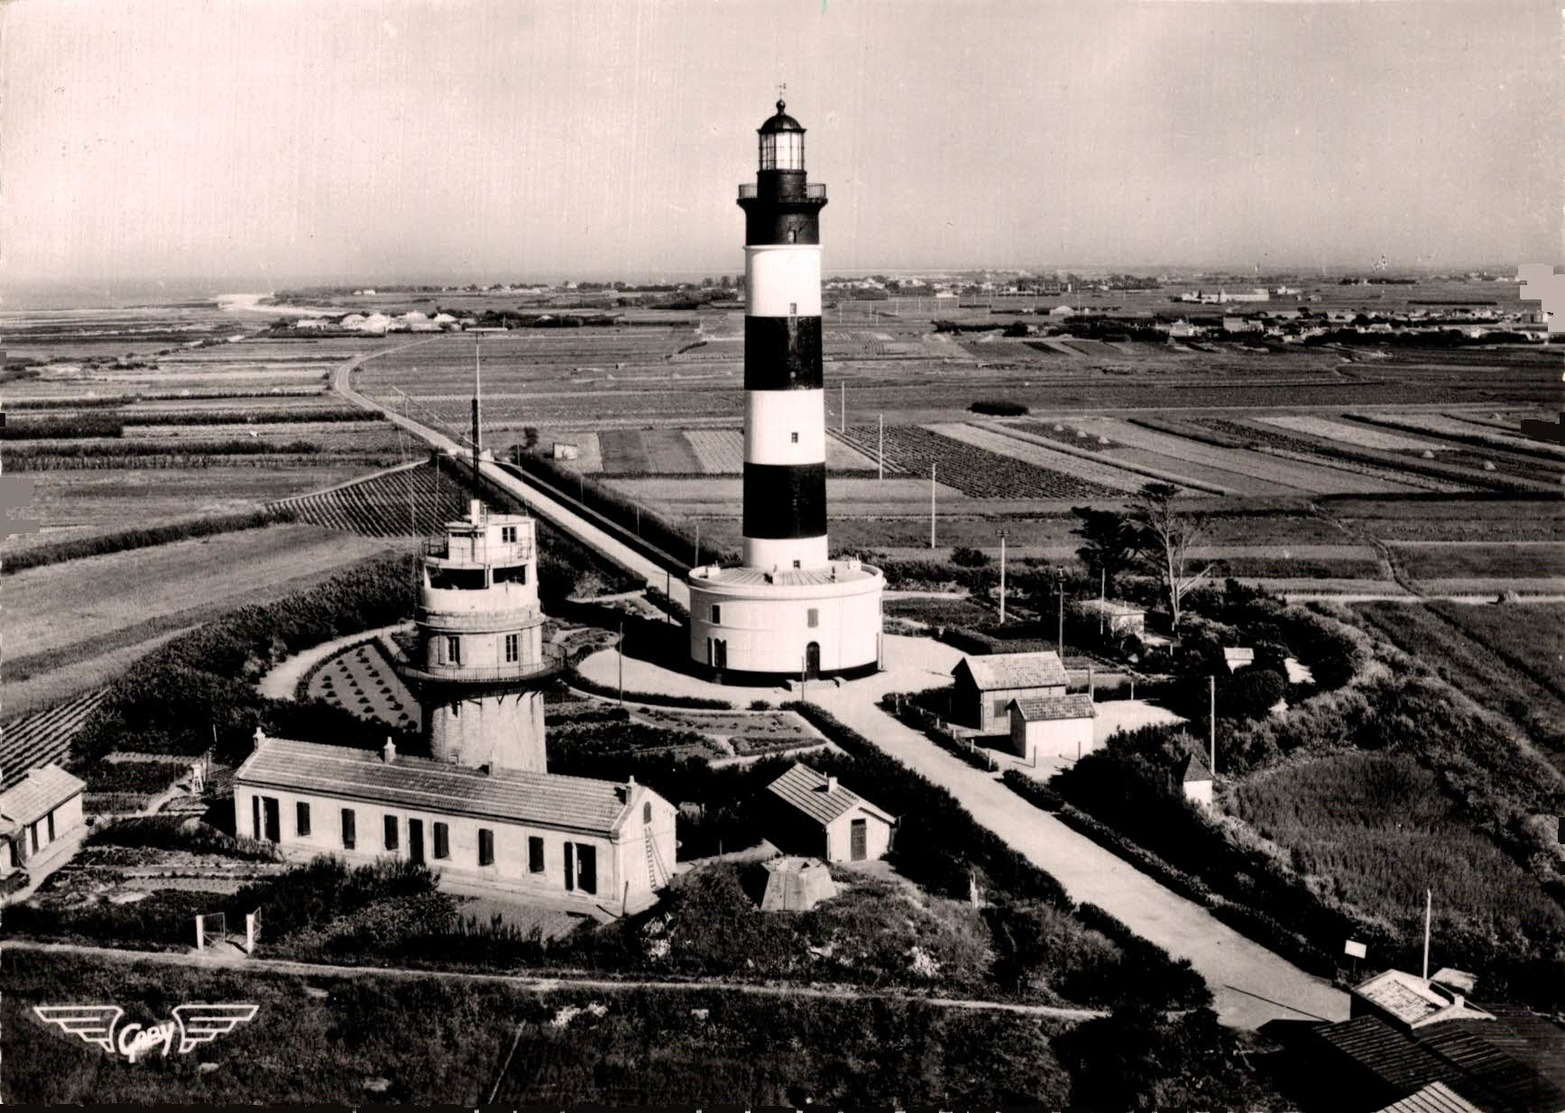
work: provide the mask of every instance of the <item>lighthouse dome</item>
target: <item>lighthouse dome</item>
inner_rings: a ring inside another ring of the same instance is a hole
[[[767,119],[758,130],[763,135],[784,132],[792,132],[803,133],[805,129],[793,118],[785,113],[785,102],[780,99],[776,103],[777,110],[775,115]]]

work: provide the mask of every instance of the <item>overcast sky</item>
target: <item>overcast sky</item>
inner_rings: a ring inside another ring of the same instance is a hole
[[[786,81],[789,111],[806,126],[808,171],[831,191],[822,226],[828,270],[977,266],[1358,265],[1386,256],[1394,264],[1438,267],[1561,259],[1560,13],[1557,5],[1516,0],[1352,3],[829,0],[774,4],[677,0],[616,4],[442,0],[191,0],[15,0],[0,12],[0,281],[123,284],[153,278],[208,280],[251,290],[305,281],[684,276],[740,271],[743,227],[734,187],[755,173],[755,132]]]

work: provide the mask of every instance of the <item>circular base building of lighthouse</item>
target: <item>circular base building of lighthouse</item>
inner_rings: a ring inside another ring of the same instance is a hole
[[[851,560],[834,561],[816,568],[770,571],[746,567],[704,567],[693,569],[686,578],[690,589],[690,655],[697,672],[725,683],[769,685],[802,675],[856,677],[878,671],[881,657],[881,601],[885,579],[878,569]]]

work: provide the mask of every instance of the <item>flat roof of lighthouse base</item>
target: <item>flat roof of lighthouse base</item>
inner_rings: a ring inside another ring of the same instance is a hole
[[[773,571],[741,566],[730,567],[704,566],[692,569],[686,578],[692,592],[723,595],[737,595],[752,599],[767,597],[782,599],[816,599],[839,595],[846,596],[878,592],[884,588],[884,577],[877,568],[855,562],[835,561],[828,565],[807,569],[781,569]]]

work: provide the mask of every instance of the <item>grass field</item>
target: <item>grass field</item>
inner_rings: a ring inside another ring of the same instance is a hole
[[[386,548],[384,542],[301,525],[280,525],[79,560],[20,572],[8,578],[5,591],[7,620],[6,705],[8,712],[43,706],[104,682],[124,667],[127,657],[148,648],[174,633],[241,604],[273,599],[315,583],[333,571]]]
[[[1403,542],[1392,545],[1396,559],[1409,576],[1417,580],[1472,578],[1537,578],[1565,576],[1565,541],[1558,542],[1494,543]]]
[[[1291,851],[1295,868],[1320,881],[1332,899],[1354,906],[1408,936],[1421,929],[1425,888],[1434,889],[1435,938],[1461,930],[1507,938],[1524,938],[1532,931],[1565,929],[1565,912],[1532,877],[1462,819],[1432,774],[1410,756],[1391,753],[1342,753],[1270,769],[1241,781],[1235,793],[1236,813],[1268,838]]]
[[[348,979],[119,963],[8,950],[3,959],[4,1099],[25,1104],[128,1103],[220,1107],[300,1103],[352,1106],[388,1102],[477,1106],[491,1100],[534,1107],[600,1103],[616,1106],[736,1104],[741,1107],[900,1104],[913,1096],[958,1104],[1063,1106],[1070,1083],[1049,1042],[1070,1024],[1000,1013],[954,1013],[915,1003],[749,997],[715,990],[598,992],[560,989],[542,995],[484,983],[361,975]],[[259,1005],[255,1020],[189,1054],[133,1064],[44,1025],[30,1012],[33,1004],[116,1001],[140,1024],[167,1018],[173,1005],[194,1001],[244,1001]]]
[[[1367,625],[1482,705],[1512,719],[1553,762],[1565,771],[1565,604],[1478,605],[1447,603],[1384,603],[1359,604],[1354,609]]]

